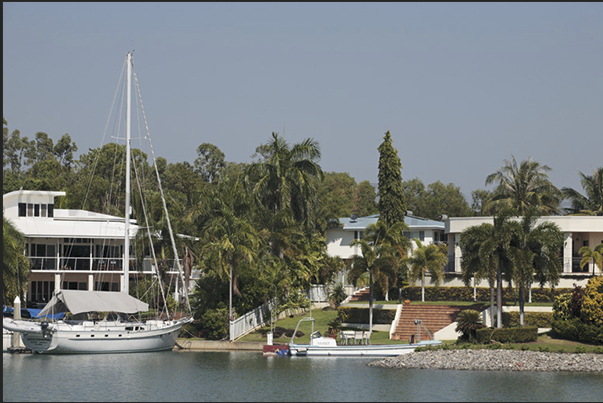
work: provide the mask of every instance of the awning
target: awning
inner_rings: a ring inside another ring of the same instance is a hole
[[[53,296],[51,300],[42,310],[38,315],[39,317],[60,312],[70,312],[74,314],[89,312],[107,312],[134,313],[148,311],[148,304],[145,303],[125,293],[121,292],[93,291],[71,290],[62,290]]]

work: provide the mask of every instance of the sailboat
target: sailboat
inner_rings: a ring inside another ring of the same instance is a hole
[[[58,290],[37,317],[42,318],[51,317],[60,312],[70,312],[70,318],[50,321],[46,319],[25,319],[3,318],[3,328],[21,334],[21,339],[26,348],[38,354],[79,354],[147,352],[173,350],[182,326],[193,321],[191,314],[177,318],[163,317],[150,320],[139,320],[136,314],[149,311],[149,304],[129,295],[128,289],[129,269],[129,254],[125,252],[124,257],[124,288],[120,291]],[[130,237],[129,229],[130,197],[130,105],[132,66],[132,52],[128,52],[126,61],[127,65],[126,83],[127,89],[126,128],[126,198],[124,250],[129,251]],[[175,245],[160,179],[159,184],[177,268],[183,285],[188,282],[180,263]],[[190,305],[187,294],[188,290],[185,285],[182,290],[185,303],[190,314]],[[106,313],[105,317],[100,320],[99,313]]]

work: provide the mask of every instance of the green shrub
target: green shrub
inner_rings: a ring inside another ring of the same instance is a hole
[[[577,346],[575,350],[575,353],[577,353],[581,354],[586,353],[586,347],[584,346]]]
[[[572,293],[566,293],[557,296],[554,300],[553,305],[553,320],[563,320],[572,318],[571,309],[571,303]]]
[[[524,343],[537,341],[538,337],[538,328],[534,326],[526,326],[522,327],[500,328],[485,328],[477,330],[476,333],[477,342],[483,344],[490,343],[490,340],[497,341],[501,343]]]
[[[582,294],[580,316],[583,321],[587,323],[591,323],[597,326],[603,326],[603,276],[598,276],[590,278]]]
[[[524,312],[524,326],[535,326],[541,328],[550,328],[553,320],[553,312]],[[508,321],[508,326],[514,327],[519,326],[520,318],[520,313],[516,311],[508,312],[509,316]],[[503,326],[506,319],[503,311]]]
[[[329,294],[329,298],[330,302],[334,305],[335,308],[339,308],[340,304],[347,298],[347,294],[344,287],[342,283],[338,283],[332,287]]]
[[[224,303],[220,303],[217,309],[209,310],[202,316],[203,331],[208,339],[215,340],[220,340],[226,338],[229,332],[228,309],[224,307]]]
[[[539,351],[542,352],[550,352],[550,348],[547,346],[539,346]]]
[[[479,329],[486,327],[483,323],[481,313],[475,310],[468,309],[460,312],[456,319],[457,323],[455,330],[457,332],[461,332],[462,334],[461,339],[471,341],[475,341],[476,337],[475,332]]]
[[[473,286],[463,287],[439,287],[427,286],[425,289],[425,301],[473,301]],[[572,288],[556,288],[553,290],[550,288],[538,288],[532,288],[532,302],[553,302],[556,296],[572,292]],[[402,299],[409,299],[412,301],[421,301],[421,286],[407,286],[402,288]],[[486,287],[476,287],[476,297],[477,301],[490,301],[490,288]],[[515,301],[515,296],[512,289],[506,288],[503,295],[503,301]]]
[[[558,338],[599,345],[603,345],[603,326],[598,326],[592,323],[586,323],[577,318],[566,320],[555,320],[552,322],[551,331],[552,335]]]

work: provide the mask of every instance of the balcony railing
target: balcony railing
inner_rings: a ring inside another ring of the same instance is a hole
[[[587,273],[590,271],[588,270],[592,268],[591,264],[593,264],[590,262],[583,267],[585,268],[580,268],[580,262],[582,261],[582,257],[573,257],[572,260],[572,272],[575,273]]]
[[[30,270],[37,271],[84,271],[93,272],[104,271],[123,272],[123,260],[120,258],[101,258],[79,257],[62,257],[58,258],[50,257],[30,257]],[[145,258],[141,263],[135,259],[130,259],[130,271],[134,271],[148,273],[156,272],[155,266],[151,258]],[[159,263],[165,266],[168,273],[177,273],[178,269],[175,266],[175,260],[171,259]]]

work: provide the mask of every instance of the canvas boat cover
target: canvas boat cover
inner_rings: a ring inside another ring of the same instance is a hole
[[[62,290],[53,296],[51,300],[41,311],[36,317],[39,317],[60,312],[70,312],[74,314],[89,312],[112,312],[127,313],[131,314],[139,312],[148,311],[148,304],[145,303],[123,292],[92,291],[76,290]]]

